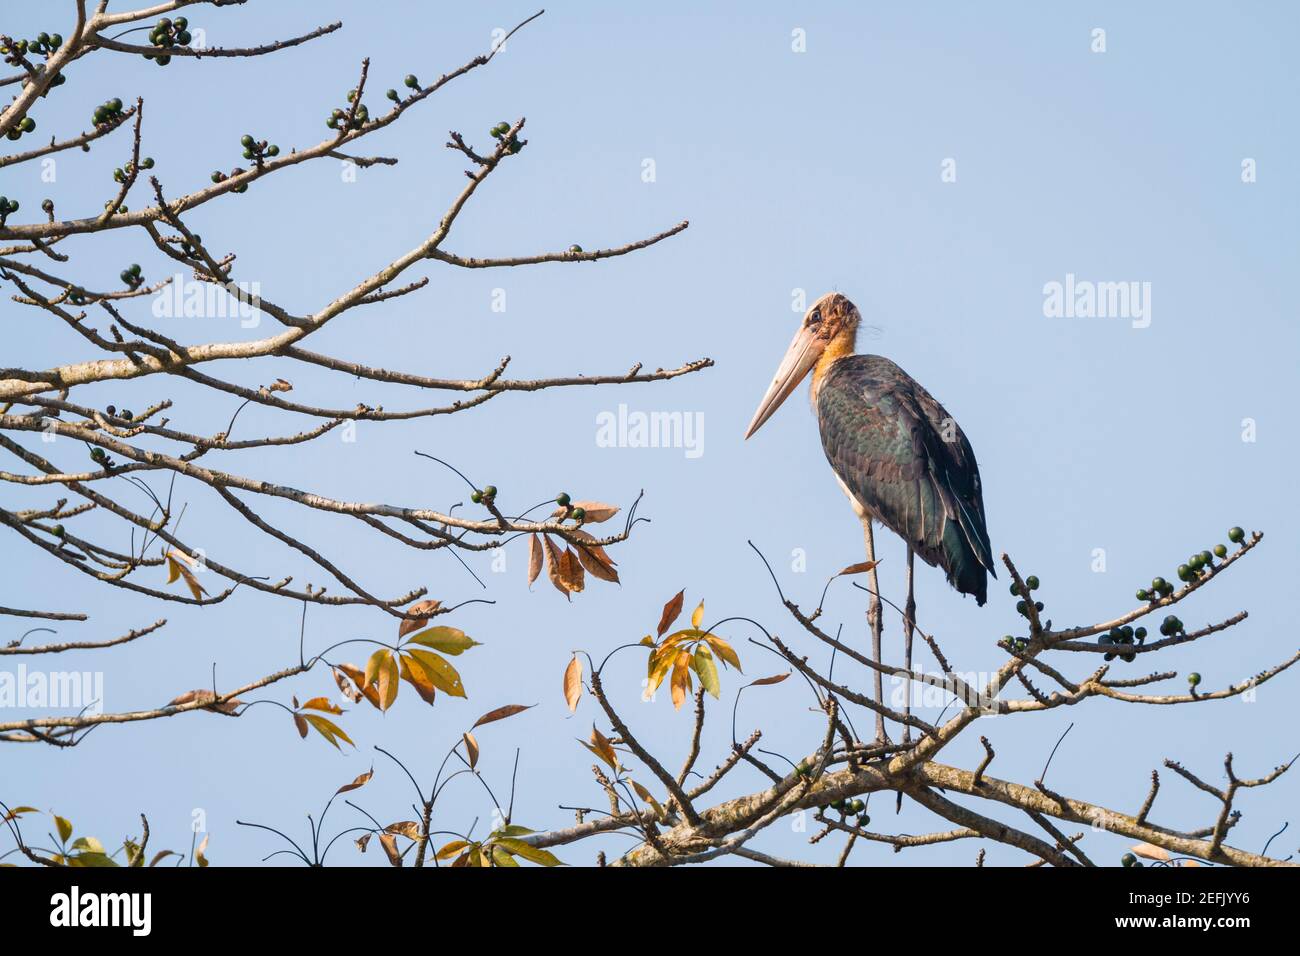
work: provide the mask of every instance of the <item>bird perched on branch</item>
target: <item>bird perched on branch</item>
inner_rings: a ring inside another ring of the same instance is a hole
[[[806,314],[745,434],[752,437],[811,371],[811,395],[825,453],[840,485],[863,524],[872,593],[870,616],[875,661],[880,662],[880,605],[872,522],[878,521],[903,539],[907,546],[907,603],[904,615],[906,666],[911,671],[911,631],[914,625],[913,555],[945,571],[949,582],[960,593],[974,596],[980,606],[987,601],[987,575],[996,577],[986,525],[980,476],[972,447],[955,420],[929,392],[891,360],[880,356],[854,354],[860,317],[858,309],[842,294],[830,293],[817,300]],[[877,735],[883,739],[883,718],[877,712]],[[875,671],[877,699],[881,699],[881,675]]]

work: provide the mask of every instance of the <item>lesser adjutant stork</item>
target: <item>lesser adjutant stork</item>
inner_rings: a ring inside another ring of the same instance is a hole
[[[873,518],[902,538],[907,546],[907,599],[904,611],[905,665],[910,673],[915,605],[913,594],[913,556],[918,553],[927,564],[942,568],[956,591],[974,596],[980,606],[987,600],[987,574],[996,577],[986,525],[980,477],[972,447],[955,420],[929,392],[891,360],[880,356],[854,354],[860,315],[853,303],[841,293],[830,293],[820,298],[806,314],[746,432],[747,439],[764,424],[811,370],[811,396],[826,457],[863,525],[872,596],[868,613],[874,661],[881,662],[881,610],[872,525]],[[883,703],[881,671],[874,671],[876,701]],[[885,740],[883,716],[876,711],[877,739]]]

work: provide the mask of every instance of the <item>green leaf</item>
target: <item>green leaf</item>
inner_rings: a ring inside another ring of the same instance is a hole
[[[492,847],[492,858],[495,866],[500,867],[518,867],[519,865],[510,852],[498,844]]]
[[[546,850],[532,846],[519,840],[511,838],[501,838],[493,842],[496,847],[502,847],[510,853],[540,865],[550,867],[563,865],[559,859]]]
[[[53,815],[60,840],[63,844],[70,838],[73,832],[73,824],[66,819],[57,815]]]
[[[700,643],[695,650],[692,661],[692,666],[699,678],[702,686],[715,698],[720,697],[720,686],[717,668],[712,654],[705,643]]]
[[[445,626],[435,626],[421,631],[411,637],[409,642],[422,645],[452,656],[456,656],[480,643],[467,636],[462,630]]]
[[[74,867],[100,868],[119,867],[117,863],[104,853],[97,851],[87,851],[68,858],[68,865]]]

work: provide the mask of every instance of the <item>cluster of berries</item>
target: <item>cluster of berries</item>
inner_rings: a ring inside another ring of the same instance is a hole
[[[171,50],[178,46],[187,47],[193,39],[188,29],[187,18],[179,17],[174,20],[164,17],[154,27],[149,36],[150,44],[162,51]],[[144,58],[152,60],[162,67],[171,62],[171,54],[166,52],[146,53]]]
[[[99,105],[92,115],[93,124],[97,127],[120,120],[123,112],[123,101],[119,98],[113,98]]]

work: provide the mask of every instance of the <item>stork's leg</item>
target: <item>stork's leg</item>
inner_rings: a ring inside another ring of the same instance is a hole
[[[868,620],[872,637],[872,658],[878,665],[882,660],[882,611],[877,571],[873,568],[868,572],[871,594],[868,610]],[[871,518],[863,516],[864,537],[867,561],[874,564],[876,560],[874,550],[874,541]],[[876,669],[873,675],[875,700],[883,707],[884,702],[882,673]],[[881,744],[887,740],[883,713],[876,712],[876,743]]]
[[[906,577],[906,586],[907,592],[903,622],[904,644],[904,666],[910,676],[912,666],[913,634],[915,612],[915,605],[913,588],[914,550],[909,546],[907,554]],[[911,680],[908,676],[904,678],[905,686],[904,714],[910,717]],[[905,724],[903,730],[903,744],[911,743],[910,725]],[[901,811],[903,792],[899,791],[896,798],[896,813]]]
[[[907,591],[903,623],[904,643],[904,665],[910,676],[912,666],[913,637],[915,610],[914,591],[914,550],[909,546],[907,551],[906,586]],[[910,716],[910,694],[911,682],[910,677],[905,678],[906,694],[904,705],[904,714]],[[910,742],[910,726],[904,725],[904,743]]]

